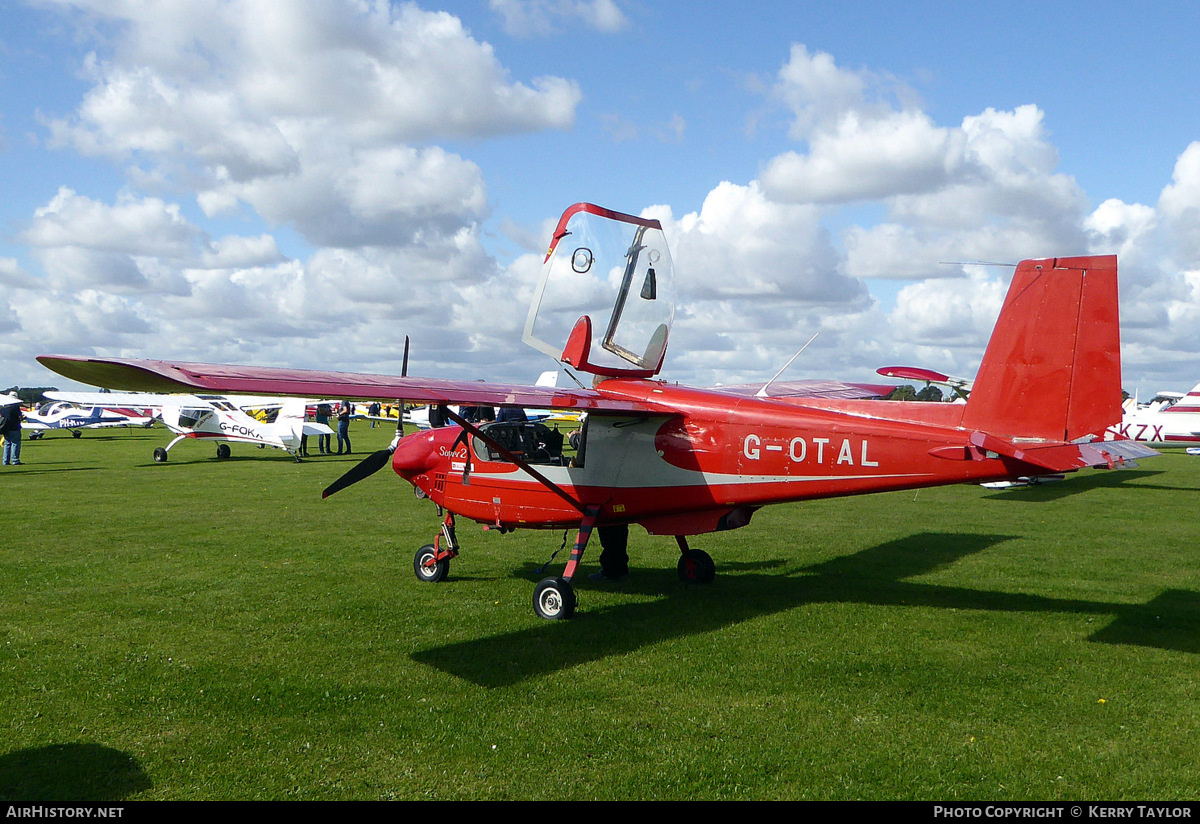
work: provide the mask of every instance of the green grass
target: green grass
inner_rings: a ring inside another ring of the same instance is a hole
[[[313,458],[299,465],[280,452],[235,446],[232,460],[217,462],[209,445],[181,444],[163,466],[149,457],[169,436],[162,430],[97,432],[24,443],[25,466],[0,470],[0,707],[0,800],[242,799],[1014,799],[1193,799],[1200,794],[1200,528],[1196,521],[1200,460],[1174,452],[1118,474],[1086,470],[1059,484],[1001,493],[963,486],[765,508],[746,529],[692,539],[717,560],[717,581],[704,589],[678,583],[674,540],[632,532],[632,577],[605,589],[579,581],[580,612],[569,622],[541,622],[529,604],[538,568],[562,542],[560,532],[485,533],[460,523],[463,551],[444,584],[421,584],[411,572],[412,555],[437,529],[434,510],[387,470],[324,502],[318,492],[361,456]],[[355,424],[354,443],[363,452],[386,445],[389,432]]]

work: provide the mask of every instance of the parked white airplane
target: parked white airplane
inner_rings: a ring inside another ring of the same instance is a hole
[[[1135,396],[1124,401],[1122,422],[1106,431],[1106,439],[1124,438],[1156,446],[1188,446],[1200,444],[1200,383],[1188,393],[1160,392],[1149,404],[1139,404]]]
[[[113,409],[107,404],[78,404],[59,399],[43,404],[35,411],[25,412],[22,429],[30,431],[29,438],[33,440],[42,438],[47,430],[68,430],[74,438],[80,438],[82,429],[127,426],[150,426],[154,419],[141,408],[131,409]],[[47,397],[52,397],[53,393],[48,393]],[[97,393],[102,396],[109,393]]]
[[[96,398],[104,398],[107,403],[158,409],[157,418],[178,436],[166,446],[155,448],[153,455],[154,462],[167,462],[169,450],[185,439],[217,441],[216,456],[221,459],[231,456],[229,443],[246,443],[285,450],[298,460],[302,436],[333,435],[329,426],[305,421],[306,399],[204,395],[161,395],[137,393],[89,393],[55,392],[46,395],[83,404],[96,402]],[[249,415],[244,409],[266,409],[275,412],[264,422]]]

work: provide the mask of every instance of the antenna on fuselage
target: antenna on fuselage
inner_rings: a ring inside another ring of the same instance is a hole
[[[756,392],[756,397],[768,397],[767,389],[792,363],[815,339],[819,334],[819,329],[784,365],[780,370],[765,383],[761,389]]]
[[[579,388],[583,389],[587,388],[584,385],[572,371],[564,366],[562,366],[561,369]]]

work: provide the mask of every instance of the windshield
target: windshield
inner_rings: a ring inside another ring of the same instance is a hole
[[[212,411],[208,409],[186,408],[180,411],[179,416],[179,425],[184,428],[193,429],[199,427],[212,417]]]
[[[575,204],[564,213],[543,266],[543,275],[529,311],[523,340],[531,346],[560,360],[572,331],[584,316],[589,320],[591,333],[586,363],[575,363],[578,368],[603,374],[654,373],[660,368],[673,318],[675,293],[673,265],[660,222],[622,214],[588,204]]]

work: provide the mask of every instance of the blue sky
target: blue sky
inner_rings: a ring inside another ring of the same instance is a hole
[[[681,301],[664,375],[702,383],[765,380],[817,330],[822,334],[788,374],[867,380],[876,367],[908,362],[967,376],[976,368],[1012,269],[941,263],[1100,253],[1121,255],[1124,383],[1131,390],[1188,389],[1200,380],[1200,111],[1196,98],[1200,8],[1194,4],[894,3],[678,3],[623,0],[513,0],[411,4],[368,2],[42,2],[0,6],[0,384],[62,383],[32,360],[43,351],[163,357],[395,372],[404,334],[414,337],[413,370],[429,375],[531,381],[547,361],[519,343],[524,311],[553,222],[567,205],[582,200],[663,219],[676,257]]]

